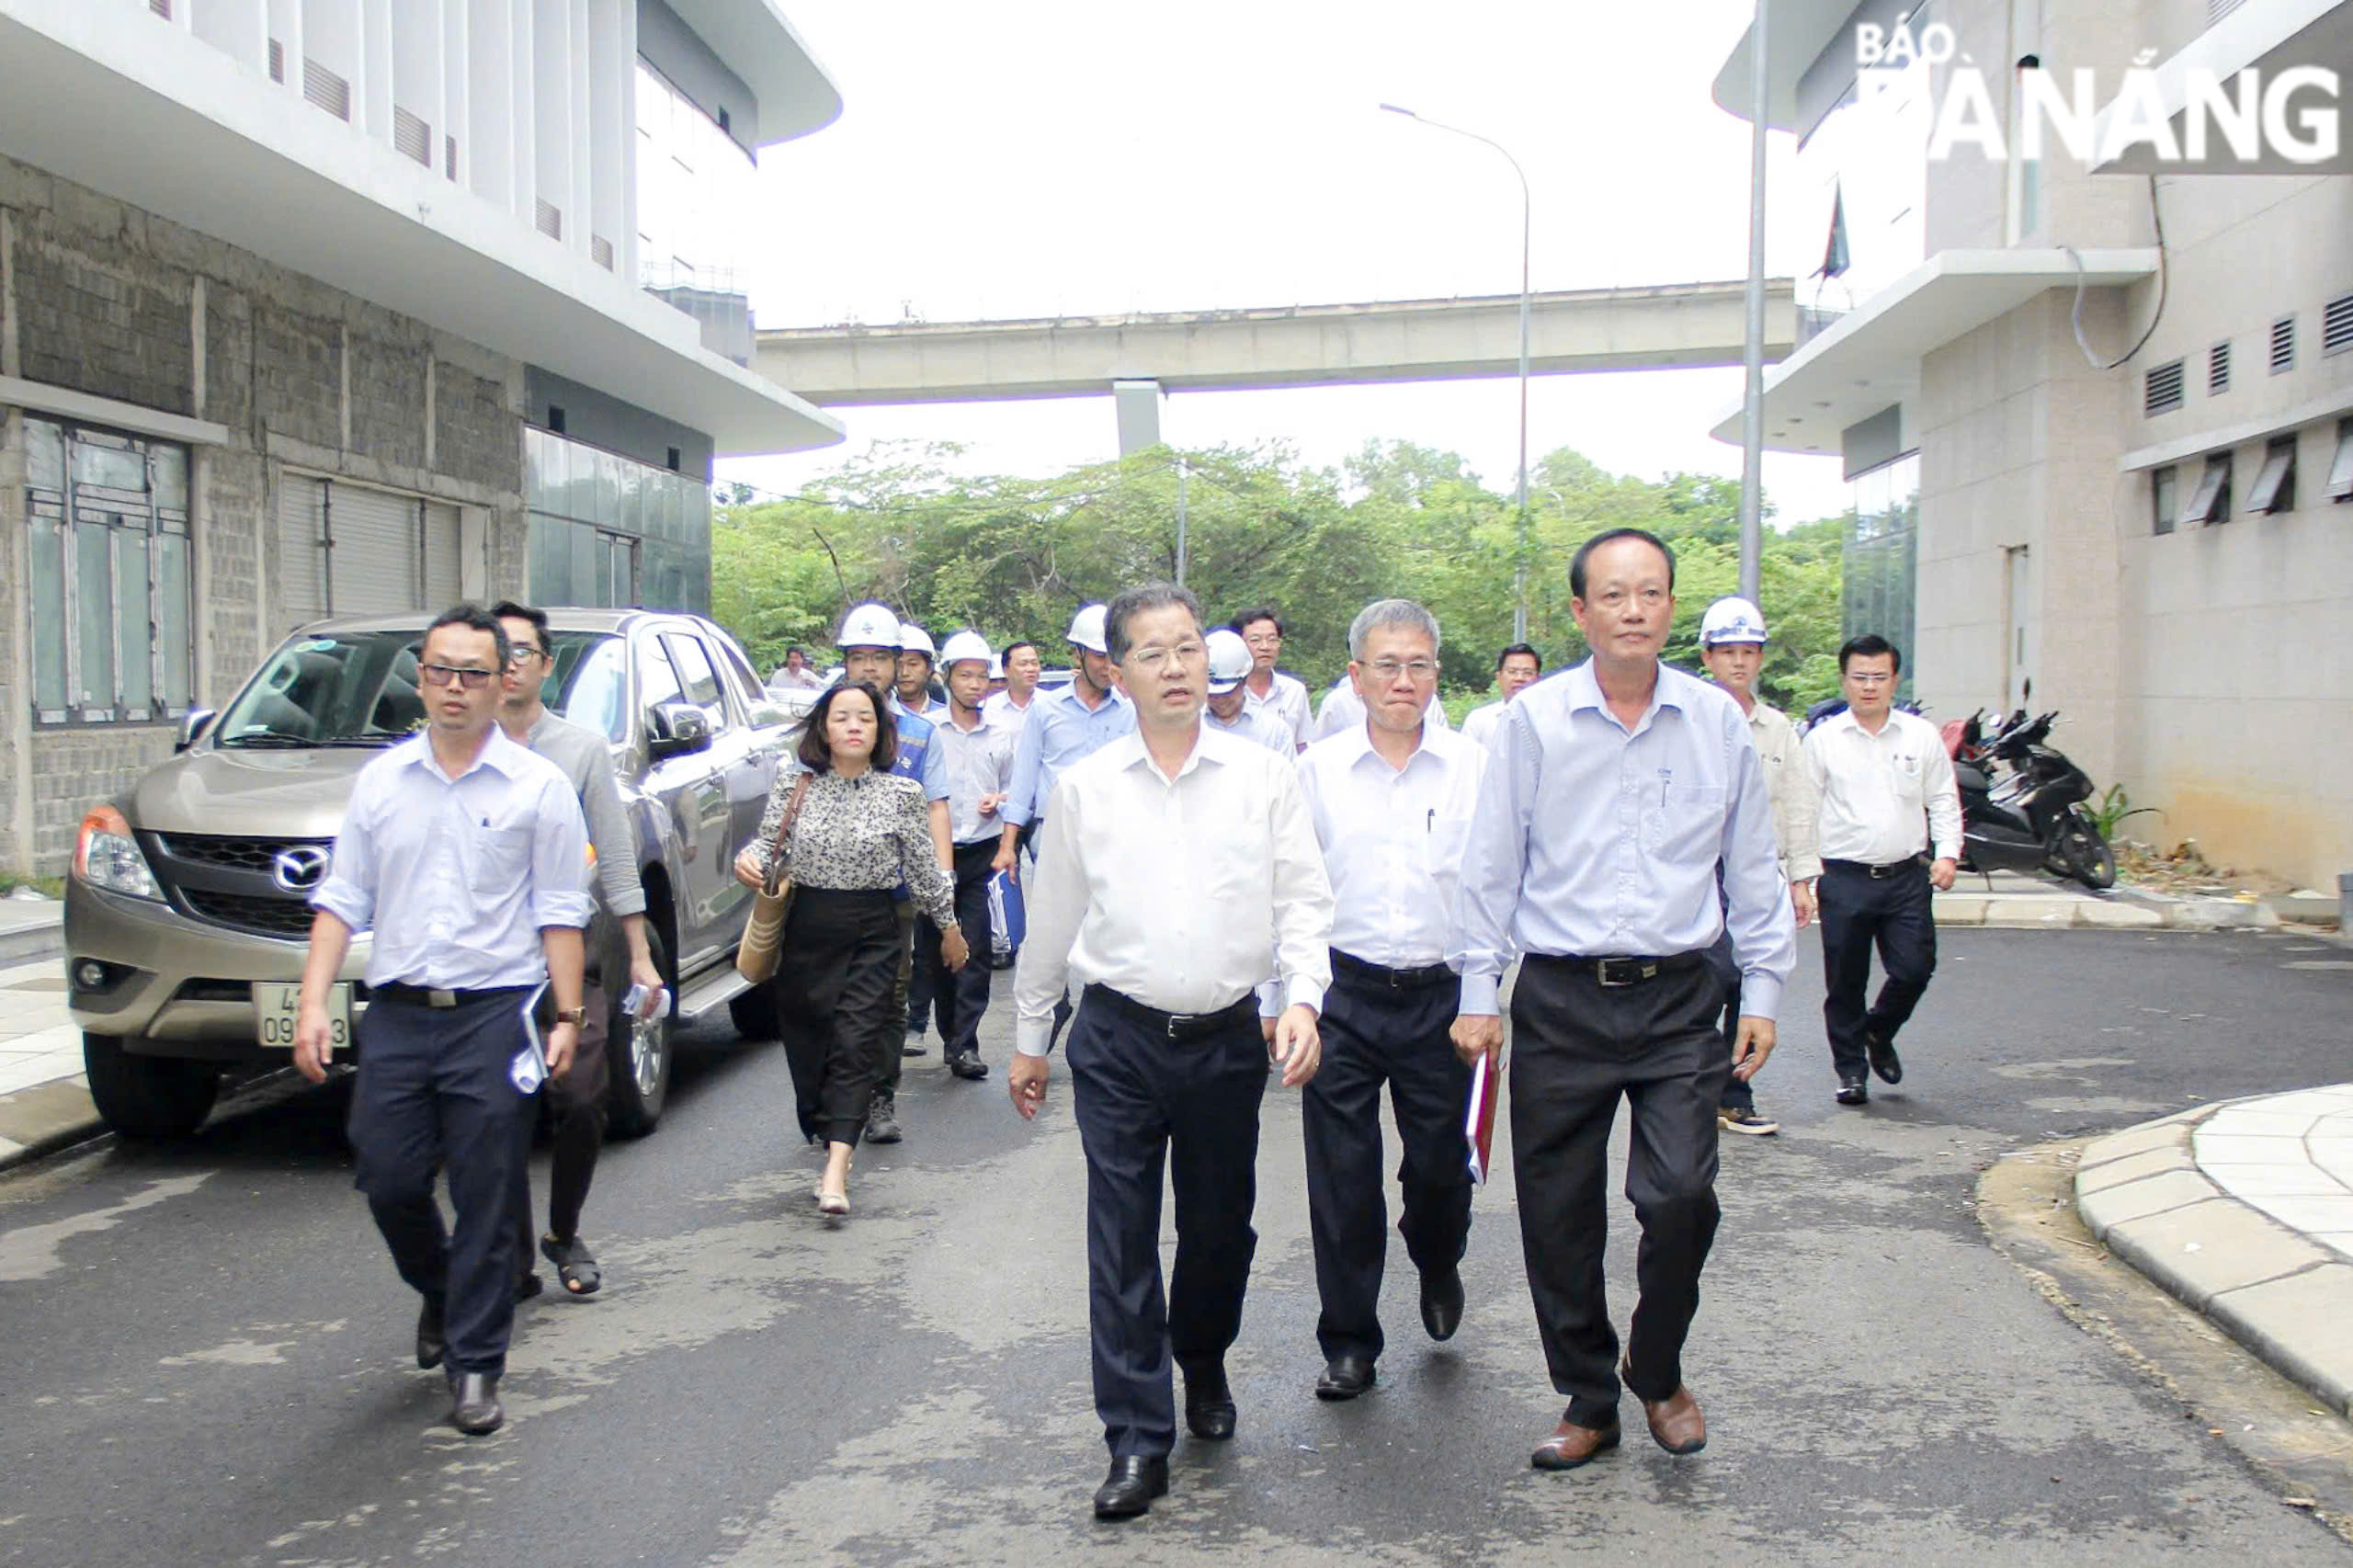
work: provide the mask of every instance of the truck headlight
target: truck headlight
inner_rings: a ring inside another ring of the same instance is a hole
[[[101,806],[89,812],[82,822],[72,867],[74,875],[97,888],[158,902],[164,897],[121,812],[111,806]]]

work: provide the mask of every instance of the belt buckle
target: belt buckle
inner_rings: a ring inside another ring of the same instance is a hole
[[[1184,1016],[1173,1014],[1167,1015],[1165,1028],[1166,1038],[1173,1042],[1180,1040],[1179,1028],[1181,1023],[1186,1021]]]
[[[457,995],[453,990],[440,989],[429,989],[427,994],[427,1003],[429,1006],[438,1009],[451,1009],[457,1006]]]
[[[1606,988],[1626,988],[1654,977],[1657,971],[1655,964],[1629,958],[1596,960],[1597,977],[1599,984]],[[1613,979],[1613,973],[1625,977]]]

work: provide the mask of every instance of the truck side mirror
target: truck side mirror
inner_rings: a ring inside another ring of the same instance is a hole
[[[209,709],[195,708],[188,710],[181,721],[175,744],[175,752],[186,752],[208,731],[216,716],[216,711]]]
[[[655,705],[648,712],[649,755],[654,760],[707,750],[712,742],[708,715],[699,708],[690,703],[674,701]]]

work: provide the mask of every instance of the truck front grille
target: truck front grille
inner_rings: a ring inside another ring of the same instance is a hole
[[[181,893],[192,913],[202,919],[252,934],[281,939],[306,939],[312,926],[313,913],[309,905],[301,900],[256,897],[183,887]]]

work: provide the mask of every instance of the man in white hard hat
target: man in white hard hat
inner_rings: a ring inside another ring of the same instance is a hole
[[[1290,733],[1269,707],[1250,705],[1245,683],[1253,667],[1252,652],[1240,635],[1227,627],[1210,632],[1206,640],[1209,673],[1203,725],[1256,741],[1287,756],[1293,755]]]
[[[972,952],[985,953],[992,939],[987,885],[1001,838],[999,813],[1011,776],[1017,732],[986,722],[983,710],[992,658],[984,639],[967,630],[949,637],[940,655],[949,695],[946,717],[933,731],[933,743],[942,756],[949,784],[950,831],[957,918]],[[931,1001],[947,1065],[959,1078],[977,1080],[988,1075],[978,1051],[978,1030],[990,996],[990,965],[972,962],[951,975],[940,973],[937,954],[940,934],[920,915],[914,947],[916,973],[913,994]],[[920,1019],[910,1017],[911,1033]]]
[[[930,636],[919,626],[903,622],[900,628],[900,647],[895,676],[895,694],[900,709],[936,725],[946,719],[945,702],[935,700],[932,692],[937,651]]]
[[[1745,714],[1766,781],[1780,868],[1789,884],[1797,926],[1803,927],[1815,917],[1815,884],[1823,870],[1815,847],[1817,798],[1794,727],[1785,714],[1758,698],[1756,688],[1768,635],[1760,610],[1747,599],[1729,596],[1711,604],[1703,617],[1699,636],[1701,657],[1714,683],[1733,697]],[[1735,1076],[1727,1079],[1719,1106],[1719,1126],[1724,1130],[1756,1137],[1774,1134],[1779,1124],[1756,1111],[1752,1083]],[[1728,1054],[1736,1040],[1742,992],[1728,937],[1720,938],[1715,951],[1719,965],[1729,976],[1730,991],[1722,1028]]]
[[[1116,665],[1108,654],[1106,638],[1106,607],[1098,603],[1083,606],[1073,618],[1067,635],[1073,656],[1074,676],[1066,687],[1033,698],[1017,744],[1011,780],[999,814],[1004,824],[993,870],[1012,872],[1017,880],[1017,850],[1043,830],[1044,810],[1054,785],[1069,767],[1137,728],[1134,706],[1118,684]],[[1071,1014],[1067,997],[1056,1008],[1051,1034],[1057,1036]]]
[[[1499,699],[1470,712],[1462,727],[1463,736],[1483,748],[1490,745],[1508,703],[1522,690],[1540,677],[1542,669],[1540,653],[1529,643],[1512,643],[1499,653],[1495,680]]]
[[[933,722],[904,709],[895,695],[903,623],[888,607],[870,602],[857,606],[846,618],[835,642],[844,654],[844,682],[869,685],[891,703],[897,733],[897,755],[892,772],[919,780],[929,803],[929,827],[938,862],[943,869],[952,869],[949,779],[943,756],[933,744]],[[865,1137],[869,1142],[897,1142],[903,1135],[895,1118],[895,1091],[900,1079],[902,1049],[896,1040],[878,1041],[878,1084],[870,1110]],[[912,902],[902,888],[897,898],[903,936],[898,1006],[903,1014],[912,969],[912,943],[916,915]]]

